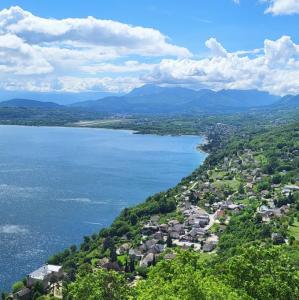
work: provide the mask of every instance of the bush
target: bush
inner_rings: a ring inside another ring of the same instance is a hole
[[[22,281],[18,281],[14,283],[12,287],[13,293],[15,293],[19,291],[24,287],[24,283]]]

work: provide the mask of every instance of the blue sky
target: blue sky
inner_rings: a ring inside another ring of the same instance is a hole
[[[111,0],[107,1],[93,0],[76,1],[72,0],[38,0],[8,1],[2,0],[0,4],[1,9],[16,5],[38,16],[61,19],[70,17],[83,18],[89,16],[93,16],[100,19],[110,19],[134,25],[155,28],[170,37],[175,44],[183,45],[195,53],[201,53],[205,51],[204,42],[211,37],[215,37],[228,49],[234,51],[242,49],[250,49],[260,47],[265,38],[276,39],[284,35],[290,35],[295,42],[299,43],[299,15],[273,17],[271,14],[264,14],[267,5],[254,0],[244,0],[238,5],[234,4],[233,0],[190,0],[186,1],[174,0],[130,0],[126,1],[120,0]]]
[[[190,0],[186,1],[176,0],[112,0],[108,1],[90,0],[81,1],[59,0],[32,0],[14,1],[2,0],[0,4],[0,42],[8,46],[0,47],[0,78],[3,82],[0,89],[9,90],[17,89],[43,91],[119,91],[123,92],[146,83],[154,83],[168,85],[182,85],[197,89],[205,87],[214,89],[229,88],[255,88],[277,94],[299,93],[299,73],[299,30],[299,0]],[[112,24],[101,24],[100,20],[113,20]],[[12,58],[11,62],[1,58],[8,55]],[[119,30],[119,24],[130,27]],[[54,24],[50,19],[62,20]],[[24,50],[28,58],[23,62]],[[87,16],[93,16],[93,21],[88,20]],[[14,24],[6,23],[13,18]],[[72,18],[73,22],[67,22],[68,18]],[[78,20],[83,23],[77,27]],[[150,33],[149,28],[156,29]],[[19,8],[11,10],[11,6]],[[286,82],[280,83],[284,77]],[[65,32],[60,30],[65,26]],[[270,80],[274,76],[276,80]]]

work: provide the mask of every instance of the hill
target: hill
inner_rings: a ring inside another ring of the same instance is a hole
[[[291,107],[298,107],[299,105],[299,95],[294,96],[290,95],[288,95],[284,97],[277,103],[278,106]]]
[[[112,96],[120,96],[124,94],[105,92],[81,92],[77,93],[73,92],[44,92],[22,91],[6,91],[0,90],[0,102],[9,99],[36,99],[43,102],[52,102],[57,103],[63,105],[69,105],[76,102],[80,102],[90,100],[97,100],[105,97]]]
[[[20,108],[62,108],[63,106],[53,102],[45,102],[33,100],[25,99],[13,99],[1,102],[0,103],[0,107]]]
[[[170,113],[183,113],[206,112],[229,112],[246,110],[250,108],[266,106],[276,103],[281,98],[269,94],[265,92],[261,92],[256,90],[228,90],[214,91],[205,89],[197,91],[185,88],[177,87],[162,87],[154,85],[147,85],[138,88],[123,96],[119,97],[108,97],[94,101],[88,101],[75,103],[70,106],[75,107],[79,107],[91,110],[113,113],[126,113],[130,114],[147,113],[161,114]]]

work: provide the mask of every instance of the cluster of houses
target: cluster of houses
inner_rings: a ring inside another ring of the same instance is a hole
[[[131,259],[138,261],[141,267],[146,267],[154,264],[156,258],[167,249],[168,243],[179,246],[185,249],[190,248],[190,247],[197,251],[212,252],[215,248],[218,241],[218,236],[209,233],[208,229],[212,226],[215,220],[214,218],[214,214],[210,215],[204,210],[197,206],[193,205],[188,202],[180,204],[179,208],[184,217],[183,223],[175,219],[171,220],[166,223],[162,224],[159,223],[159,216],[155,215],[148,222],[144,224],[142,229],[143,241],[139,247],[133,248],[127,243],[120,246],[117,250],[117,254],[122,255],[120,254],[128,253]]]
[[[28,275],[27,275],[25,287],[15,293],[11,294],[7,299],[16,300],[32,300],[34,292],[34,286],[38,282],[44,291],[52,292],[58,298],[62,298],[61,294],[57,293],[57,288],[61,287],[60,283],[64,276],[65,275],[63,271],[61,266],[46,264],[39,268]]]

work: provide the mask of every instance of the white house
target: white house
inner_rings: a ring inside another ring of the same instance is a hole
[[[36,282],[40,282],[42,283],[44,288],[47,288],[52,280],[56,280],[57,281],[62,279],[64,274],[61,266],[46,264],[34,271],[27,276],[27,286],[30,287]]]

